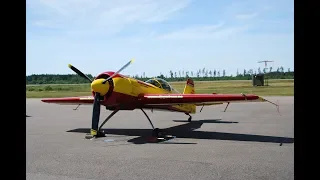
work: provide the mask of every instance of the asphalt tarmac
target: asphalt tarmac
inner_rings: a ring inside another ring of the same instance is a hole
[[[167,141],[156,143],[151,143],[147,140],[151,133],[151,126],[141,110],[129,111],[120,111],[104,125],[107,137],[91,140],[85,139],[85,135],[90,130],[92,106],[80,106],[77,110],[73,110],[77,106],[46,104],[37,99],[27,99],[26,110],[27,114],[26,121],[26,163],[27,179],[66,180],[95,179],[112,180],[147,179],[168,180],[183,179],[187,180],[228,179],[243,180],[262,179],[279,180],[294,179],[294,106],[293,97],[265,97],[280,104],[280,113],[278,113],[276,107],[268,103],[238,103],[230,104],[226,112],[222,112],[226,105],[218,105],[204,108],[199,114],[200,106],[197,110],[198,114],[193,115],[192,123],[187,122],[188,116],[182,113],[150,111],[146,111],[156,127],[165,129],[167,133],[177,137]],[[110,112],[102,107],[100,124]]]

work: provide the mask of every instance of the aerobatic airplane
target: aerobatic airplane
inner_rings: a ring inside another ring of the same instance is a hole
[[[90,134],[85,137],[88,138],[105,137],[105,133],[101,131],[102,126],[115,114],[120,110],[129,110],[140,109],[145,115],[149,121],[153,129],[152,134],[153,137],[159,137],[164,136],[160,129],[154,127],[152,122],[146,113],[143,109],[159,110],[181,112],[189,116],[188,121],[190,122],[192,118],[191,114],[196,114],[196,106],[204,106],[228,103],[227,107],[230,102],[268,102],[278,106],[278,105],[263,98],[256,95],[248,94],[195,94],[194,81],[188,77],[184,90],[182,94],[173,88],[169,83],[162,79],[158,78],[153,78],[144,82],[136,79],[119,74],[124,69],[134,61],[131,60],[115,73],[110,71],[101,73],[93,80],[92,80],[75,67],[69,64],[69,68],[75,72],[80,76],[91,82],[92,96],[78,97],[52,98],[42,99],[42,102],[48,103],[82,105],[83,104],[93,104],[92,121]],[[101,104],[107,109],[113,111],[99,127],[100,109]]]

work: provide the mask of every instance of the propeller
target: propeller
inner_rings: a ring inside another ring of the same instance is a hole
[[[93,106],[92,117],[92,124],[91,133],[89,134],[96,135],[97,135],[97,129],[99,121],[100,113],[100,97],[100,93],[98,92],[100,89],[97,91],[96,92],[94,88],[93,90],[95,93]],[[96,84],[95,81],[92,80],[87,76],[75,67],[70,64],[67,66],[77,74],[82,77],[86,79],[91,82],[91,88],[92,86],[92,85]]]
[[[95,94],[93,106],[92,117],[92,123],[91,128],[92,126],[90,134],[93,135],[98,135],[99,131],[98,133],[98,126],[99,124],[101,104],[100,103],[100,93],[96,92]]]
[[[116,72],[111,76],[106,79],[98,79],[92,80],[87,76],[79,70],[70,64],[68,66],[69,68],[75,72],[75,73],[91,82],[91,88],[93,92],[95,92],[93,107],[92,118],[92,125],[91,132],[90,134],[94,136],[102,136],[104,135],[99,132],[98,133],[98,128],[100,116],[100,105],[101,107],[100,100],[100,96],[103,96],[109,91],[110,85],[108,82],[106,85],[106,82],[122,71],[124,69],[130,65],[134,60],[132,59]]]
[[[132,60],[131,60],[116,72],[111,76],[103,81],[102,84],[105,84],[107,81],[115,76],[128,66],[135,61],[134,60],[133,58]]]
[[[68,67],[75,72],[77,72],[75,73],[82,77],[88,80],[89,82],[90,80],[90,83],[94,81],[92,80],[86,75],[76,68],[70,64],[68,64]]]

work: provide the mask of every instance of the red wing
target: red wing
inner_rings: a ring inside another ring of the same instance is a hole
[[[200,105],[202,103],[206,104],[211,103],[222,103],[231,102],[260,101],[264,101],[266,100],[256,95],[232,94],[146,94],[140,99],[143,104],[180,104],[189,103],[198,104]]]
[[[94,100],[94,97],[90,96],[84,96],[82,97],[72,97],[56,98],[51,98],[43,99],[40,101],[47,103],[51,103],[65,105],[70,105],[89,104],[93,104]]]

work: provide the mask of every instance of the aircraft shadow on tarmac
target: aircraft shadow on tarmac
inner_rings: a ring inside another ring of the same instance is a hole
[[[244,134],[218,132],[198,131],[194,131],[199,128],[205,123],[239,123],[237,122],[225,121],[221,121],[218,119],[215,120],[202,120],[194,121],[167,128],[161,129],[166,133],[164,134],[169,134],[177,137],[178,138],[202,139],[215,140],[220,140],[243,141],[259,142],[280,143],[294,143],[294,138],[286,137],[266,136],[262,135]],[[109,134],[117,135],[136,136],[140,136],[127,141],[136,144],[143,144],[148,143],[145,137],[150,137],[152,129],[113,129],[103,128],[104,132],[107,133],[106,136]],[[66,132],[86,133],[90,133],[90,128],[80,128],[76,129],[70,130]],[[186,121],[180,120],[173,120],[176,122],[184,122]]]

